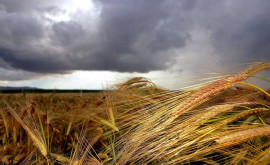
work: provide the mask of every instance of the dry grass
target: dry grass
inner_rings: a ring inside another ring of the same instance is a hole
[[[182,90],[171,91],[159,88],[149,80],[140,77],[132,79],[124,83],[115,85],[113,89],[96,94],[84,94],[80,96],[73,94],[2,94],[0,102],[0,161],[5,164],[134,164],[194,164],[198,163],[217,164],[269,164],[270,132],[270,102],[269,91],[250,84],[241,82],[258,73],[270,67],[270,63],[255,63],[242,72],[218,80]]]

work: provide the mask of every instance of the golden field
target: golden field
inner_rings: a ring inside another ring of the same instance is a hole
[[[256,85],[245,82],[249,78],[270,68],[270,62],[253,64],[241,72],[236,74],[222,77],[217,80],[180,90],[166,90],[158,87],[149,80],[139,77],[114,86],[112,90],[105,90],[99,93],[75,94],[33,94],[29,93],[9,94],[0,94],[0,160],[2,164],[72,164],[76,165],[85,164],[205,164],[233,164],[237,165],[246,164],[270,164],[270,90],[260,88]],[[256,78],[262,79],[269,84],[269,80],[256,76]]]

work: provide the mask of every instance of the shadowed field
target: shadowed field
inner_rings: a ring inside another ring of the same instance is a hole
[[[112,90],[102,91],[94,93],[88,93],[80,95],[72,93],[37,94],[33,93],[0,94],[0,161],[4,164],[129,164],[220,164],[270,164],[270,90],[264,90],[253,84],[245,82],[249,77],[270,68],[270,63],[255,63],[240,73],[224,77],[220,79],[181,90],[166,90],[158,87],[150,81],[140,77],[132,79],[124,83],[115,85]],[[269,83],[267,79],[257,77]]]

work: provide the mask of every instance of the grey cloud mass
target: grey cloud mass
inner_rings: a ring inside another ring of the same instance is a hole
[[[270,58],[269,51],[270,53],[270,20],[269,13],[270,1],[229,1],[224,3],[216,4],[212,4],[212,6],[208,6],[209,10],[213,10],[217,13],[214,17],[208,13],[204,13],[204,17],[210,17],[207,19],[203,19],[206,28],[209,28],[212,34],[211,38],[213,46],[221,53],[229,55],[236,57],[236,60],[243,61],[243,58],[256,59],[262,59],[269,60]],[[223,12],[219,13],[217,10],[223,7]]]
[[[129,0],[125,1],[119,0],[110,1],[104,0],[94,0],[97,12],[93,15],[90,11],[76,11],[69,15],[70,20],[53,20],[50,16],[58,16],[68,14],[67,9],[63,7],[66,1],[5,0],[0,0],[0,69],[9,71],[10,75],[0,75],[0,80],[16,80],[56,73],[67,73],[77,70],[103,70],[125,72],[147,72],[157,70],[165,70],[174,65],[176,60],[181,54],[171,52],[186,48],[188,42],[192,44],[191,33],[195,28],[210,32],[209,41],[216,52],[224,58],[228,58],[242,62],[246,62],[251,59],[259,59],[270,60],[270,20],[270,2],[263,0],[256,1],[248,0],[242,0],[236,1],[232,0],[212,1],[208,0],[204,1],[190,0],[175,1],[171,0]],[[16,71],[29,76],[18,76]]]

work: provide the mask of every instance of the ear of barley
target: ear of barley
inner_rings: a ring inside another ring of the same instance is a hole
[[[37,131],[33,130],[30,129],[25,123],[18,115],[13,109],[9,108],[9,111],[13,116],[21,125],[25,130],[34,144],[36,146],[43,156],[47,157],[47,148],[45,144],[42,140],[41,134],[39,137],[37,133]]]
[[[245,130],[243,130],[236,132],[228,134],[217,139],[216,142],[219,144],[235,144],[246,141],[246,140],[251,139],[255,137],[262,136],[270,135],[270,126],[268,125],[266,126],[258,127]]]
[[[210,130],[216,130],[220,128],[225,125],[238,120],[247,116],[256,114],[261,113],[269,110],[266,108],[255,108],[253,109],[247,110],[235,115],[228,118],[216,124],[208,126],[201,131],[202,132],[204,132]]]
[[[266,69],[270,68],[270,62],[257,62],[250,66],[244,71],[241,73],[248,74],[246,75],[250,76],[254,75]]]
[[[221,113],[230,111],[239,104],[224,104],[226,105],[221,105],[213,106],[201,111],[201,112],[188,119],[182,123],[181,124],[179,128],[179,126],[174,129],[173,128],[173,132],[177,133],[181,132],[181,136],[179,137],[183,137],[185,136],[197,128],[202,125],[210,119]]]
[[[256,63],[256,64],[249,67],[241,73],[230,77],[225,79],[218,80],[200,89],[196,92],[190,97],[182,104],[176,109],[172,112],[173,116],[179,116],[184,113],[193,108],[206,101],[210,98],[225,91],[229,89],[235,85],[235,83],[240,82],[247,79],[248,77],[258,73],[266,69],[270,68],[270,62],[266,62],[268,63]]]
[[[261,113],[269,110],[266,108],[255,108],[253,109],[247,110],[240,113],[236,115],[231,118],[230,118],[225,121],[226,123],[227,124],[240,119],[247,116],[256,114]]]
[[[239,104],[225,104],[223,105],[218,105],[207,108],[205,112],[204,110],[203,112],[198,114],[191,118],[191,120],[187,120],[185,123],[190,125],[190,124],[199,126],[203,124],[210,119],[216,116],[221,113],[230,111],[231,110]]]
[[[190,97],[182,104],[181,104],[179,108],[175,109],[172,113],[173,113],[173,116],[179,116],[191,109],[206,101],[210,98],[227,90],[234,86],[235,83],[238,82],[242,81],[248,78],[248,75],[246,74],[237,74],[233,76],[228,78],[216,81],[200,89],[196,92]]]
[[[268,124],[267,126],[257,127],[239,131],[238,132],[230,133],[224,136],[224,134],[219,138],[215,140],[217,143],[217,144],[200,151],[192,153],[192,154],[185,155],[174,160],[182,161],[187,160],[200,155],[214,151],[218,149],[224,148],[241,143],[247,140],[251,139],[255,137],[270,135],[270,127]]]

